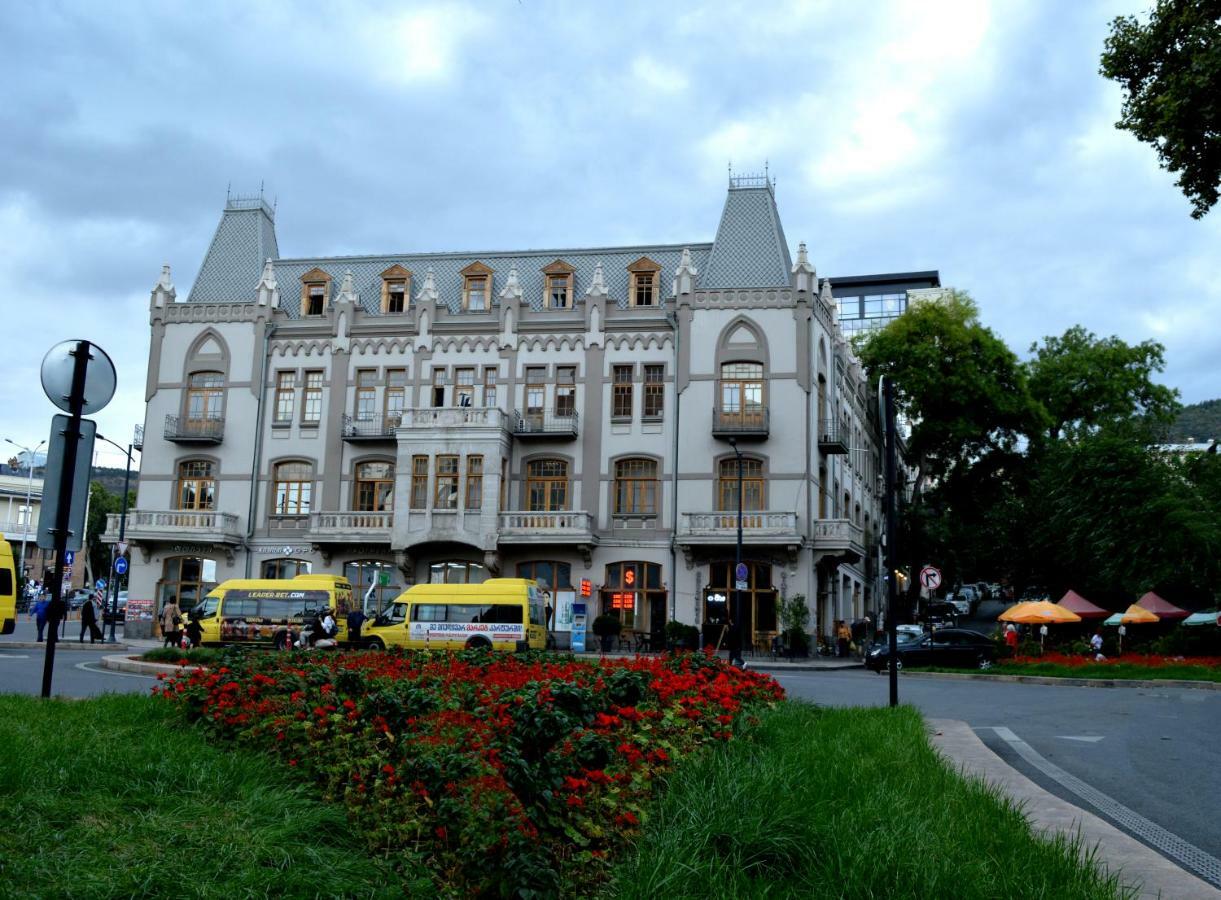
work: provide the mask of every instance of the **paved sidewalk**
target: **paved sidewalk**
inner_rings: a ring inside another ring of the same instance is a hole
[[[930,742],[956,769],[969,776],[976,776],[998,787],[1022,806],[1033,828],[1038,832],[1058,831],[1073,835],[1079,831],[1086,847],[1097,846],[1097,859],[1111,871],[1118,872],[1126,883],[1139,887],[1141,898],[1163,898],[1169,900],[1220,900],[1221,892],[1093,814],[1047,792],[1006,763],[988,748],[965,722],[945,719],[930,719]]]

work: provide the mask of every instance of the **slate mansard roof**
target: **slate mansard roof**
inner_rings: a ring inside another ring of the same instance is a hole
[[[414,253],[360,256],[280,258],[274,227],[274,211],[261,199],[229,199],[187,302],[253,302],[265,259],[273,259],[286,313],[297,316],[297,305],[290,299],[303,274],[317,267],[330,274],[332,296],[337,292],[344,273],[350,270],[363,307],[371,313],[380,312],[381,274],[396,263],[412,271],[412,295],[420,292],[429,268],[433,270],[439,298],[455,312],[460,311],[464,268],[477,261],[493,269],[491,299],[497,305],[511,268],[516,268],[524,302],[541,309],[544,292],[543,268],[559,258],[575,268],[574,300],[582,302],[600,262],[610,298],[622,306],[628,306],[629,274],[626,267],[645,256],[661,266],[660,296],[670,296],[672,278],[685,248],[690,251],[700,289],[745,289],[787,287],[791,282],[791,259],[775,203],[773,186],[764,179],[732,179],[715,241],[605,248],[578,248],[513,251]]]

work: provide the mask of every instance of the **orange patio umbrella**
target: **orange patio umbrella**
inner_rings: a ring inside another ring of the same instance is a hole
[[[1120,619],[1121,624],[1149,624],[1159,621],[1159,616],[1151,612],[1138,604],[1132,604],[1128,608],[1122,615]]]
[[[1016,604],[1005,611],[997,618],[1001,621],[1022,624],[1060,624],[1080,622],[1082,618],[1075,613],[1062,607],[1047,601],[1028,601]]]

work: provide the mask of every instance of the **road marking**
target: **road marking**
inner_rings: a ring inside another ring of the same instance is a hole
[[[5,652],[6,653],[0,653],[0,659],[27,659],[32,658],[27,654],[13,654]]]
[[[102,674],[124,677],[133,677],[151,680],[156,680],[156,676],[125,672],[110,669],[102,666],[99,666],[95,663],[84,662],[75,664],[75,668],[85,671]]]
[[[995,726],[994,732],[1011,746],[1016,753],[1041,772],[1072,793],[1085,800],[1099,811],[1128,830],[1154,848],[1215,886],[1221,887],[1221,861],[1144,817],[1049,761],[1007,727]]]
[[[1081,736],[1059,735],[1059,739],[1089,743],[1096,743],[1104,739],[1102,736]]]

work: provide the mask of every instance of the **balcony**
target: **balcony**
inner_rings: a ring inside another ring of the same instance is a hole
[[[528,410],[524,415],[519,411],[513,411],[513,434],[521,439],[546,438],[569,440],[575,439],[578,434],[578,413],[574,410],[561,412],[554,409]]]
[[[311,514],[307,534],[308,538],[319,543],[389,543],[393,522],[393,513],[389,511],[321,511]]]
[[[165,440],[181,444],[218,444],[222,442],[224,427],[224,417],[191,418],[167,415],[165,420],[164,435]]]
[[[398,428],[414,431],[445,429],[475,430],[480,429],[507,429],[506,414],[497,407],[421,407],[404,410]]]
[[[724,439],[733,438],[740,440],[766,440],[769,435],[769,410],[765,408],[753,408],[746,410],[727,410],[717,407],[712,412],[712,437]]]
[[[125,540],[147,543],[158,542],[194,542],[237,545],[243,542],[244,537],[236,514],[213,511],[187,510],[146,510],[136,509],[128,511],[126,523]],[[118,539],[121,515],[108,513],[103,542],[112,543]]]
[[[681,513],[675,541],[681,546],[723,546],[736,544],[738,515],[735,511],[726,511]],[[797,513],[789,511],[743,511],[743,545],[788,547],[794,549],[800,546],[803,538],[798,529]]]
[[[815,522],[813,526],[813,546],[816,554],[844,556],[844,562],[855,563],[864,557],[865,551],[864,529],[847,519],[824,519]]]
[[[511,511],[501,513],[498,518],[499,543],[521,545],[578,545],[591,547],[599,542],[593,532],[594,524],[591,514],[584,511]]]
[[[354,442],[365,442],[394,441],[401,417],[397,415],[373,419],[358,419],[345,415],[342,424],[342,436],[345,441]]]
[[[845,454],[849,453],[848,440],[843,425],[834,419],[820,419],[819,423],[818,436],[818,446],[820,451],[825,454]]]

